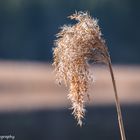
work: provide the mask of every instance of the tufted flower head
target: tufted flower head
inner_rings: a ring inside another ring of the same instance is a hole
[[[65,25],[61,27],[61,31],[57,34],[57,39],[55,42],[55,46],[56,46],[53,51],[54,59],[53,66],[54,64],[57,80],[60,84],[63,80],[65,84],[65,85],[69,87],[69,93],[67,98],[71,100],[72,106],[73,114],[77,120],[79,125],[82,125],[82,120],[85,114],[84,103],[84,96],[88,94],[87,93],[89,86],[92,80],[92,77],[89,71],[88,65],[88,61],[91,60],[95,62],[99,62],[108,63],[109,57],[107,49],[105,46],[105,42],[102,38],[101,35],[102,35],[96,19],[92,18],[91,17],[87,12],[77,12],[69,17],[70,19],[74,19],[78,22],[74,25],[68,25],[70,26]]]

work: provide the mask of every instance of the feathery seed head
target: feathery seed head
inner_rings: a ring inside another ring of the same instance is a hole
[[[55,42],[55,46],[56,46],[53,51],[54,59],[53,65],[55,66],[55,69],[57,80],[60,84],[63,81],[69,88],[68,100],[69,99],[70,99],[72,103],[73,114],[77,120],[79,125],[82,125],[82,120],[85,114],[84,103],[84,97],[87,93],[89,85],[89,84],[92,80],[91,74],[90,74],[87,61],[91,60],[95,62],[102,62],[107,63],[109,59],[109,55],[107,49],[105,45],[105,41],[101,38],[101,32],[96,20],[91,18],[89,14],[86,12],[77,12],[69,17],[70,19],[74,19],[78,21],[74,26],[69,25],[69,26],[65,25],[61,27],[61,31],[57,34],[57,38],[58,38]]]

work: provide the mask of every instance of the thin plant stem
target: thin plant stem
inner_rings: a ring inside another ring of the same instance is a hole
[[[122,140],[126,140],[125,132],[123,122],[121,110],[120,104],[117,91],[115,80],[112,67],[110,59],[108,63],[110,72],[113,85],[113,87],[115,95],[115,100],[117,112],[118,117],[118,121],[120,130],[121,138]]]

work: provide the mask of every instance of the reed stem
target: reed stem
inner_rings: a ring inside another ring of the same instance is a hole
[[[117,112],[118,117],[118,121],[120,130],[121,138],[122,140],[126,140],[125,132],[123,122],[121,110],[120,104],[117,91],[115,80],[112,67],[110,59],[108,63],[110,72],[113,85],[113,87],[115,95],[115,100]]]

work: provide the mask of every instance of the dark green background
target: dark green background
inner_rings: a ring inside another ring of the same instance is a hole
[[[86,117],[84,121],[85,123],[83,127],[82,128],[78,126],[77,127],[76,121],[71,114],[71,110],[66,109],[68,108],[56,110],[55,109],[49,110],[38,110],[30,112],[6,112],[0,113],[0,136],[3,135],[10,135],[15,136],[15,140],[121,140],[120,135],[119,129],[117,121],[117,116],[115,106],[95,106],[91,108],[87,108]],[[140,124],[139,120],[140,116],[139,110],[140,106],[139,105],[135,105],[131,106],[127,105],[122,107],[124,123],[125,128],[126,132],[127,140],[139,140],[140,138]]]
[[[140,0],[0,0],[0,59],[15,60],[23,60],[44,61],[48,62],[52,61],[52,52],[53,42],[55,38],[55,34],[59,31],[59,27],[65,24],[71,24],[73,22],[66,18],[66,17],[75,12],[75,10],[90,11],[91,15],[99,19],[99,24],[102,30],[103,35],[107,42],[113,62],[116,63],[125,63],[136,64],[140,63],[140,54],[139,56],[140,48],[140,39],[139,35],[140,31]]]

